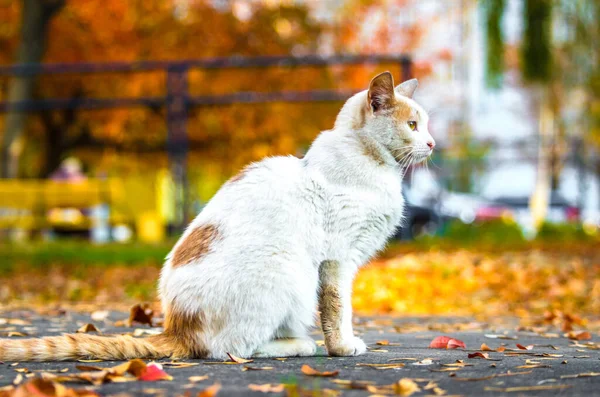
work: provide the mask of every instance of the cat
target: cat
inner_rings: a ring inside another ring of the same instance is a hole
[[[318,348],[308,332],[314,323],[318,306],[327,353],[333,356],[355,356],[366,352],[366,344],[353,333],[351,298],[352,281],[358,269],[382,248],[401,221],[403,213],[402,178],[408,165],[426,160],[436,144],[428,131],[428,114],[412,98],[418,84],[416,79],[406,81],[394,88],[392,74],[385,72],[373,78],[368,89],[353,96],[343,105],[332,129],[320,133],[302,160],[295,157],[271,157],[250,165],[223,185],[197,217],[193,220],[167,257],[159,282],[159,291],[165,315],[164,333],[146,338],[134,338],[126,335],[106,336],[71,334],[33,339],[0,341],[0,361],[35,361],[89,359],[115,360],[137,358],[203,358],[226,359],[228,353],[243,358],[260,357],[313,356]]]

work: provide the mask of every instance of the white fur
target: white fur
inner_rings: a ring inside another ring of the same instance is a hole
[[[398,162],[399,158],[385,146],[394,143],[394,135],[405,135],[414,133],[402,126],[397,126],[387,117],[369,113],[365,126],[358,130],[351,128],[361,107],[366,105],[367,91],[363,91],[348,100],[337,118],[334,129],[320,133],[303,160],[291,156],[267,158],[254,164],[241,180],[225,184],[190,225],[181,240],[193,229],[206,223],[217,226],[222,238],[214,242],[209,253],[198,261],[172,268],[169,256],[161,274],[160,293],[163,303],[189,313],[203,313],[204,328],[200,337],[212,358],[225,359],[227,352],[241,357],[260,356],[313,355],[316,348],[306,333],[314,325],[319,287],[319,269],[322,262],[328,260],[340,262],[338,280],[343,302],[342,336],[349,355],[361,354],[366,348],[363,342],[353,335],[351,297],[352,281],[357,270],[382,248],[401,220],[403,211],[403,198],[401,192],[402,170]],[[413,137],[415,160],[430,153],[425,143],[431,138],[426,130],[427,119],[420,119],[425,131]],[[385,164],[380,164],[364,154],[363,145],[365,139],[379,149]],[[425,112],[412,100],[396,93],[396,99],[407,103],[425,117]],[[288,342],[272,341],[279,338],[297,338]]]

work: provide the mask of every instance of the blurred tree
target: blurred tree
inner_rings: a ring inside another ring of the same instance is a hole
[[[313,19],[305,6],[287,5],[250,4],[247,15],[242,15],[231,6],[215,8],[209,1],[194,1],[184,10],[179,9],[173,0],[142,1],[88,0],[84,2],[69,1],[50,26],[45,62],[86,62],[127,61],[154,59],[181,59],[237,55],[270,55],[315,53],[323,27]],[[101,111],[56,111],[41,113],[31,119],[25,135],[27,159],[42,158],[21,168],[21,175],[45,176],[54,169],[62,157],[75,149],[83,156],[94,151],[102,167],[108,169],[124,159],[109,153],[124,151],[138,155],[128,157],[155,164],[165,161],[166,126],[163,109],[129,108]],[[217,109],[198,108],[193,111],[188,126],[193,152],[191,161],[209,161],[224,164],[223,173],[232,172],[247,162],[268,154],[289,153],[308,144],[317,132],[333,121],[327,106],[321,106],[309,117],[303,105],[272,104],[261,106],[235,106]],[[332,87],[333,81],[327,72],[316,68],[299,68],[295,70],[273,68],[249,70],[195,70],[190,73],[190,90],[197,95],[213,95],[249,90],[255,91],[290,90]],[[156,96],[165,95],[164,74],[159,71],[123,75],[119,74],[61,75],[41,76],[35,95],[42,98]],[[11,48],[17,38],[14,34],[0,35],[0,48]],[[0,0],[0,15],[15,11],[15,4]],[[0,55],[2,62],[11,62]]]
[[[484,0],[480,3],[484,19],[484,25],[486,36],[486,82],[487,86],[493,89],[501,87],[504,69],[504,39],[502,27],[502,20],[505,8],[505,0]]]
[[[64,0],[22,0],[21,17],[21,28],[17,53],[15,59],[15,63],[30,64],[35,64],[41,61],[46,49],[47,33],[50,20],[64,5]],[[2,177],[15,177],[18,169],[18,162],[22,149],[20,138],[25,128],[26,112],[9,112],[6,118],[2,143],[0,172]],[[11,102],[17,102],[31,99],[33,95],[36,76],[30,75],[12,77],[9,85],[7,99]],[[15,7],[9,3],[4,6]]]

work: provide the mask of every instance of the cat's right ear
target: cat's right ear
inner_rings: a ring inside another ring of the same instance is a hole
[[[370,83],[368,94],[368,104],[374,114],[379,111],[393,107],[395,99],[393,78],[391,72],[383,72],[372,79]]]

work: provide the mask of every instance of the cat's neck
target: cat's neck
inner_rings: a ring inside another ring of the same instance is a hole
[[[366,131],[341,128],[337,124],[335,129],[322,132],[313,144],[303,160],[308,168],[316,169],[328,180],[334,183],[353,186],[372,186],[377,184],[382,175],[394,174],[401,178],[401,170],[391,153],[382,145],[369,136]]]

